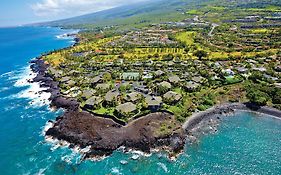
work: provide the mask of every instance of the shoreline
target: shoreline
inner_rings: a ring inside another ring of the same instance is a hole
[[[281,111],[277,109],[267,106],[258,106],[254,104],[250,103],[228,103],[224,104],[218,105],[201,112],[195,113],[190,117],[186,120],[186,121],[182,126],[182,127],[187,135],[187,143],[193,143],[199,140],[201,135],[205,134],[216,133],[221,122],[221,118],[226,117],[229,115],[234,114],[237,112],[242,111],[258,114],[262,114],[263,116],[261,117],[270,117],[281,120]]]
[[[250,103],[227,103],[229,104],[224,104],[215,106],[204,111],[198,113],[194,113],[191,117],[189,117],[183,125],[183,129],[186,130],[192,129],[194,127],[199,123],[204,120],[212,116],[219,115],[223,115],[231,113],[233,113],[236,111],[244,111],[257,113],[269,115],[275,117],[273,118],[277,118],[281,119],[281,111],[277,109],[271,107],[265,106],[258,106],[254,104]]]

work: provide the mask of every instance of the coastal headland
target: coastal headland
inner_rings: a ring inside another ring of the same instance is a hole
[[[66,98],[61,95],[58,85],[60,83],[54,81],[47,71],[48,65],[40,58],[32,61],[31,69],[38,74],[32,81],[40,83],[42,87],[48,87],[46,91],[51,93],[51,107],[65,109],[65,113],[57,118],[56,121],[50,121],[54,126],[46,131],[46,136],[56,139],[66,141],[70,143],[70,147],[79,146],[81,149],[90,146],[90,151],[85,154],[85,158],[91,158],[109,155],[115,150],[123,146],[127,149],[134,149],[149,153],[152,148],[161,148],[171,153],[171,156],[176,155],[182,151],[186,142],[191,142],[196,140],[196,134],[207,132],[215,132],[221,117],[225,116],[238,110],[246,110],[270,115],[281,118],[281,111],[268,107],[262,107],[249,103],[231,103],[215,106],[202,112],[194,113],[183,125],[175,119],[174,115],[168,112],[157,112],[148,114],[130,122],[125,126],[105,116],[95,115],[88,112],[79,110],[79,102],[73,98]]]
[[[135,120],[124,126],[110,119],[103,117],[94,115],[88,112],[79,110],[79,104],[75,99],[61,97],[57,81],[56,83],[47,72],[48,65],[45,64],[44,60],[39,58],[30,62],[33,64],[31,66],[32,70],[38,74],[33,80],[35,82],[39,82],[42,87],[46,87],[49,89],[46,91],[51,93],[51,107],[57,108],[62,108],[66,110],[62,116],[57,117],[53,127],[46,131],[46,136],[50,136],[57,139],[66,141],[70,143],[71,147],[78,146],[82,148],[89,146],[91,146],[91,150],[85,156],[89,158],[99,156],[109,155],[115,150],[122,146],[147,152],[150,152],[150,149],[165,147],[165,150],[169,151],[172,153],[178,153],[183,149],[185,142],[185,135],[180,124],[171,113],[165,112],[160,112],[152,113]]]

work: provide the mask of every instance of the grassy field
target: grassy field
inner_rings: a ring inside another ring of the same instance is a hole
[[[194,44],[194,38],[195,38],[197,33],[192,31],[190,32],[181,32],[176,35],[176,38],[177,40],[182,42],[189,46],[193,44]]]

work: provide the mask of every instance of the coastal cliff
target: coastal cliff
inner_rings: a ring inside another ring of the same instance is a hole
[[[46,136],[56,139],[66,141],[70,143],[70,147],[79,146],[80,148],[91,147],[90,151],[86,153],[85,158],[90,158],[98,156],[102,156],[111,154],[115,150],[122,146],[126,147],[128,149],[134,149],[149,152],[154,148],[162,148],[174,155],[182,151],[185,143],[185,135],[180,123],[176,120],[174,116],[169,113],[159,112],[149,114],[131,122],[125,126],[120,125],[112,120],[96,116],[88,112],[79,110],[79,104],[74,98],[66,98],[61,95],[58,86],[59,82],[55,82],[51,76],[47,73],[48,65],[40,58],[32,61],[31,69],[38,74],[33,80],[35,82],[39,82],[42,87],[48,88],[47,92],[51,92],[51,107],[65,109],[65,113],[57,118],[55,122],[53,122],[54,126],[46,131]]]

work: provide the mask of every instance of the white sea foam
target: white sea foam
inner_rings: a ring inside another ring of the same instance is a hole
[[[59,140],[54,138],[50,136],[45,136],[46,143],[47,142],[51,144],[52,144],[53,147],[50,149],[53,151],[60,147],[69,147],[70,145],[71,144],[66,141]]]
[[[28,86],[30,84],[29,81],[36,77],[36,73],[33,72],[29,66],[22,68],[21,70],[17,72],[17,74],[10,78],[15,79],[17,80],[14,85],[16,87],[21,87]]]
[[[137,150],[132,150],[132,153],[135,154],[146,157],[150,157],[152,154],[151,153],[147,153]]]
[[[112,175],[113,174],[121,175],[123,174],[119,172],[121,171],[116,167],[113,167],[111,170]]]
[[[77,164],[81,163],[83,154],[87,152],[88,151],[90,151],[90,147],[85,147],[87,148],[82,149],[76,146],[76,147],[70,149],[71,151],[71,153],[67,153],[67,154],[61,157],[61,160],[69,164],[75,163]],[[66,141],[59,140],[49,136],[45,136],[45,138],[46,142],[50,143],[52,147],[49,149],[53,152],[58,149],[69,148],[70,145],[71,144]]]
[[[9,87],[1,87],[0,90],[0,92],[2,92],[6,91],[10,89]]]
[[[71,164],[72,160],[71,162],[72,158],[72,157],[68,155],[61,157],[61,160],[69,164]]]
[[[138,159],[140,157],[149,157],[153,154],[151,153],[146,153],[138,150],[130,149],[126,150],[126,148],[124,147],[120,147],[118,150],[129,153],[130,154],[132,154],[132,159]]]
[[[50,105],[50,103],[49,98],[51,97],[51,93],[46,92],[42,92],[48,89],[40,87],[40,84],[36,82],[31,83],[30,81],[36,77],[36,73],[33,72],[30,68],[31,67],[26,67],[28,68],[23,69],[20,75],[16,76],[17,78],[17,80],[14,85],[16,87],[28,87],[28,88],[13,96],[13,97],[20,98],[26,98],[32,100],[28,103],[32,106],[30,107],[41,107],[46,105]]]
[[[37,175],[44,175],[44,171],[45,172],[47,168],[43,168],[45,169],[40,169],[38,173],[35,174]]]
[[[75,147],[70,149],[72,151],[71,154],[68,154],[62,157],[61,160],[67,162],[65,163],[70,163],[74,161],[77,163],[80,163],[81,161],[81,156],[86,153],[90,151],[91,147],[89,146],[85,148],[81,149],[80,147],[76,146]],[[60,148],[69,148],[70,144],[69,142],[61,140],[59,140],[51,136],[45,136],[45,141],[49,143],[52,147],[50,149],[52,152]],[[48,129],[52,127],[53,127],[53,123],[49,122],[45,125],[45,127],[42,132],[45,134]]]
[[[79,31],[80,30],[76,30],[74,31],[62,34],[56,36],[57,39],[72,39],[75,37],[71,36],[68,35],[70,35],[77,34]]]
[[[59,39],[69,39],[67,37],[67,33],[65,34],[57,35],[56,38]]]
[[[14,106],[10,106],[4,107],[4,111],[10,111],[16,108],[18,106],[16,105],[12,105]]]
[[[158,165],[158,166],[163,169],[165,173],[168,173],[169,172],[167,166],[163,163],[160,162],[156,164]]]
[[[22,74],[25,70],[25,68],[23,69],[21,69],[8,72],[1,75],[0,74],[0,78],[4,78],[10,81],[12,81],[12,82],[17,80],[20,79]]]
[[[9,71],[11,72],[7,72],[0,75],[0,78],[13,76],[16,72],[17,71]]]
[[[45,125],[42,131],[42,136],[46,136],[45,135],[48,130],[54,126],[54,124],[55,123],[51,122],[48,121]]]

